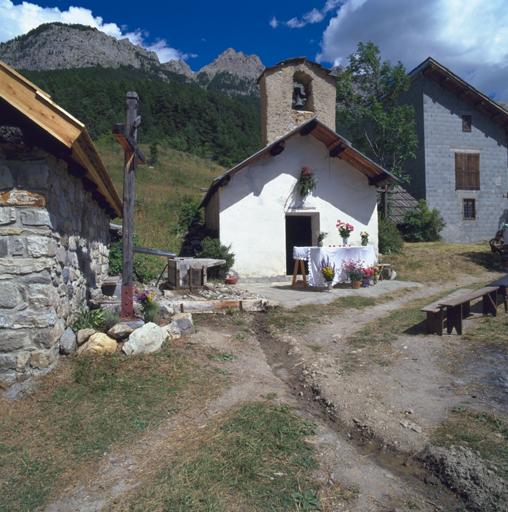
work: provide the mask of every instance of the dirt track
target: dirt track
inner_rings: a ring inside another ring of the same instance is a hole
[[[277,400],[301,407],[301,413],[319,425],[315,440],[320,466],[314,477],[324,486],[323,499],[341,490],[355,489],[352,501],[328,500],[333,510],[459,510],[463,506],[461,500],[444,485],[451,467],[464,470],[467,476],[452,483],[462,496],[469,495],[473,500],[467,510],[487,510],[488,495],[507,490],[475,458],[474,454],[448,453],[442,459],[425,451],[430,435],[454,407],[466,407],[506,416],[508,402],[506,387],[488,387],[486,393],[473,392],[479,379],[494,381],[506,373],[507,354],[497,353],[494,361],[491,352],[476,354],[474,368],[467,364],[469,355],[465,354],[458,366],[447,366],[446,353],[461,351],[457,336],[417,336],[409,334],[392,341],[388,352],[368,356],[361,350],[353,350],[346,340],[365,324],[380,319],[403,305],[409,298],[426,297],[447,287],[418,288],[403,298],[359,312],[351,309],[337,316],[321,319],[321,323],[303,335],[267,329],[265,314],[250,315],[250,333],[243,332],[245,340],[240,342],[235,336],[238,328],[217,329],[217,320],[204,315],[196,321],[198,332],[185,341],[235,354],[236,359],[222,363],[233,375],[233,384],[218,400],[203,405],[199,410],[185,411],[126,451],[109,455],[96,475],[85,477],[45,510],[56,511],[126,510],[125,494],[144,481],[167,450],[172,452],[205,422],[215,414],[247,401],[262,399],[270,393],[277,393]],[[421,467],[425,463],[433,466],[435,475]],[[389,358],[390,365],[379,364],[378,358]],[[472,323],[473,319],[465,322],[465,330]],[[106,483],[103,474],[109,475]]]

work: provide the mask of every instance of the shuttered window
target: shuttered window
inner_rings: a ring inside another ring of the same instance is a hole
[[[480,190],[480,154],[455,153],[455,164],[456,186],[456,190]]]

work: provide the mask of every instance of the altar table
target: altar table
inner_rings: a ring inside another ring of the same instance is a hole
[[[305,273],[304,261],[309,261],[309,267],[308,284],[317,287],[325,287],[327,284],[320,270],[322,260],[329,260],[331,264],[335,264],[335,274],[332,285],[346,281],[347,277],[341,269],[342,263],[351,260],[362,262],[362,266],[366,267],[374,265],[378,262],[374,250],[372,246],[362,246],[360,247],[294,247],[293,252],[293,256],[295,263],[292,287],[293,289],[298,282],[303,282],[304,286],[308,285]],[[303,281],[297,281],[296,279],[299,264],[301,266]]]

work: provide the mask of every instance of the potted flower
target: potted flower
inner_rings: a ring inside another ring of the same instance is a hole
[[[346,246],[348,245],[348,241],[350,234],[354,231],[354,227],[350,224],[348,223],[342,222],[338,219],[336,227],[338,228],[339,233],[343,240],[343,245]]]
[[[153,321],[157,315],[159,308],[158,304],[155,301],[156,292],[154,290],[151,294],[148,289],[144,292],[140,292],[139,290],[135,290],[136,296],[134,300],[140,303],[145,322],[148,323]]]
[[[360,288],[362,280],[364,279],[364,275],[362,271],[362,262],[358,260],[356,261],[351,259],[348,261],[344,261],[342,265],[342,270],[345,274],[351,283],[352,288],[356,289]]]
[[[323,247],[323,242],[324,238],[329,234],[326,232],[317,232],[317,246],[319,247]]]
[[[369,236],[368,232],[364,231],[363,230],[360,234],[361,240],[361,245],[363,246],[367,246],[368,242]]]
[[[330,292],[332,291],[333,281],[335,274],[335,265],[329,261],[329,259],[327,256],[326,261],[323,257],[320,264],[320,270],[324,278],[327,283],[327,291]]]
[[[306,197],[310,192],[316,188],[317,184],[317,180],[315,176],[316,171],[311,168],[309,164],[302,166],[299,180],[298,185],[299,194],[303,197]]]
[[[361,271],[363,275],[362,284],[363,285],[361,286],[368,287],[370,283],[370,278],[374,276],[374,270],[370,267],[365,267],[367,268],[362,268]]]
[[[377,285],[379,278],[381,274],[381,270],[379,266],[376,264],[377,265],[373,265],[371,268],[373,272],[373,284],[376,285]]]

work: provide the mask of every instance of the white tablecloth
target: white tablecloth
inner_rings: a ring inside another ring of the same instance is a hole
[[[345,247],[341,248],[335,247],[294,247],[293,254],[294,259],[300,259],[309,261],[309,270],[308,283],[312,286],[323,287],[327,284],[320,270],[322,260],[329,259],[330,263],[335,265],[335,274],[333,284],[346,281],[347,277],[341,272],[342,262],[352,260],[362,262],[362,266],[366,267],[376,264],[377,260],[372,246],[364,246],[360,247]]]

